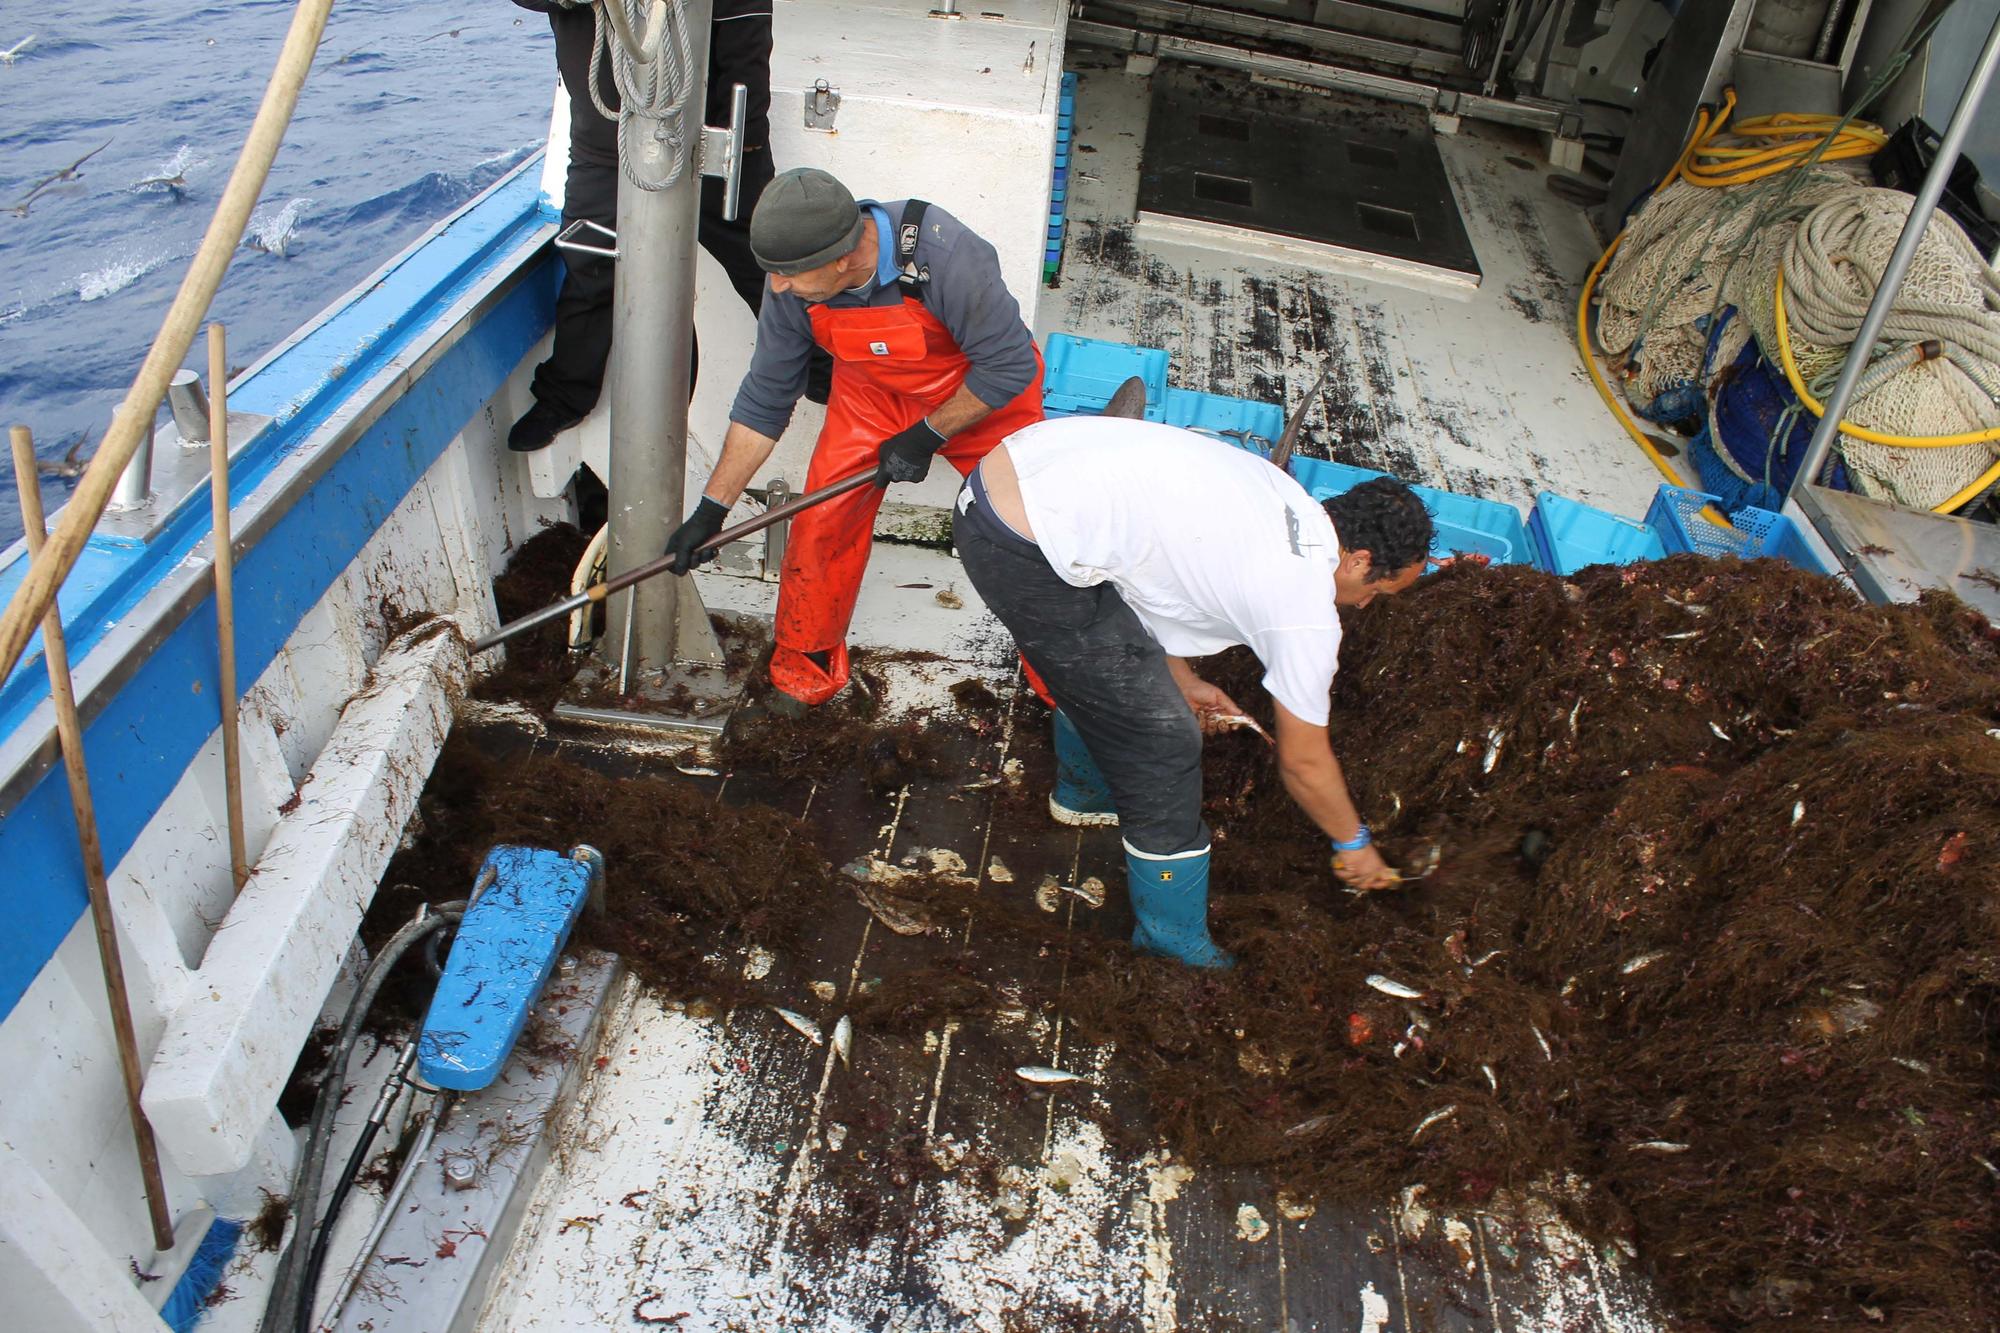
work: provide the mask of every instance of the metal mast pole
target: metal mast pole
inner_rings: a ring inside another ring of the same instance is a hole
[[[656,117],[627,95],[621,115],[622,178],[619,189],[612,359],[611,364],[608,568],[613,576],[657,558],[683,516],[701,170],[700,161],[712,0],[672,0],[686,29],[689,91],[680,113]],[[637,677],[641,664],[658,669],[676,660],[717,663],[722,656],[692,580],[662,577],[636,586],[632,597],[612,603],[602,644],[613,669]],[[668,4],[654,0],[643,37],[651,59],[631,66],[636,84],[659,89],[680,55]],[[671,175],[676,155],[682,162],[677,180],[660,190],[634,184]],[[601,0],[606,6],[622,6],[627,0]],[[624,622],[629,609],[633,624],[629,636]]]
[[[1828,398],[1791,487],[1794,492],[1809,479],[1816,483],[1824,468],[1853,393],[1870,362],[1875,343],[1957,159],[1981,101],[2000,63],[2000,16],[1996,20],[1956,106],[1935,157],[1915,197],[1906,222],[1857,333],[1849,347],[1836,384]]]

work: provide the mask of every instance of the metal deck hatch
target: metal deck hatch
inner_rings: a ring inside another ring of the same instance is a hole
[[[1339,255],[1380,258],[1399,268],[1429,270],[1458,283],[1477,283],[1482,274],[1426,117],[1418,108],[1318,95],[1309,99],[1282,89],[1205,71],[1163,66],[1153,77],[1139,192],[1140,219],[1207,234],[1208,241],[1235,229]]]

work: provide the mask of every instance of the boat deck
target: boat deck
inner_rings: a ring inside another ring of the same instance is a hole
[[[913,1061],[908,1039],[858,1031],[851,1069],[764,1010],[693,1014],[634,991],[611,1024],[600,1068],[579,1103],[487,1326],[522,1331],[657,1325],[686,1329],[1032,1329],[1621,1330],[1660,1326],[1638,1282],[1558,1227],[1427,1212],[1419,1200],[1375,1199],[1302,1207],[1256,1173],[1193,1171],[1146,1141],[1144,1101],[1114,1051],[1079,1042],[1061,1008],[929,1031]],[[1629,514],[1642,514],[1658,479],[1596,399],[1571,344],[1575,292],[1598,247],[1579,211],[1547,194],[1533,139],[1470,124],[1440,146],[1485,276],[1476,292],[1309,267],[1296,259],[1135,242],[1133,229],[1146,103],[1144,82],[1083,56],[1068,247],[1058,289],[1044,294],[1039,328],[1168,348],[1174,385],[1296,405],[1327,357],[1336,368],[1305,451],[1524,506],[1542,486]],[[981,932],[981,907],[1024,908],[1045,875],[1075,887],[1094,877],[1113,887],[1099,908],[1066,891],[1054,903],[1063,936],[1129,932],[1117,836],[996,818],[995,788],[963,788],[1014,758],[1045,767],[1046,738],[1012,726],[1017,690],[1009,645],[943,552],[878,546],[853,642],[943,653],[891,691],[892,702],[938,702],[940,684],[977,674],[1005,701],[1008,724],[988,739],[961,739],[962,777],[875,795],[857,772],[827,785],[768,773],[692,779],[722,802],[766,802],[808,823],[835,863],[949,847],[970,866],[967,924],[949,937],[895,935],[857,902],[832,917],[804,956],[754,960],[825,1031],[859,989],[973,950],[1016,948]],[[769,585],[707,574],[703,594],[715,610],[768,610]],[[613,771],[644,760],[548,736],[532,742]],[[1063,978],[1060,947],[999,961],[1023,978]],[[1042,1091],[1011,1074],[1022,1063],[1086,1072],[1090,1081]],[[953,584],[966,609],[941,609],[931,589]],[[1108,1120],[1134,1129],[1114,1145],[1099,1125]]]
[[[1575,305],[1583,279],[1603,247],[1580,210],[1545,189],[1550,170],[1535,135],[1471,122],[1436,141],[1484,275],[1476,291],[1448,282],[1313,267],[1282,249],[1262,250],[1250,237],[1235,251],[1136,238],[1136,213],[1148,101],[1145,81],[1111,68],[1079,66],[1077,146],[1070,166],[1070,220],[1058,288],[1043,294],[1037,318],[1038,336],[1059,332],[1168,349],[1173,386],[1297,406],[1325,363],[1335,366],[1319,408],[1308,418],[1300,453],[1383,470],[1441,488],[1526,507],[1544,487],[1629,516],[1642,517],[1661,478],[1626,436],[1595,393],[1574,346]]]
[[[1003,700],[999,725],[954,736],[957,776],[874,793],[858,771],[826,783],[764,772],[680,778],[725,803],[766,803],[806,823],[835,865],[866,856],[893,863],[931,848],[955,851],[967,865],[964,923],[941,935],[902,936],[887,929],[857,900],[830,914],[812,945],[795,956],[739,955],[787,1005],[829,1031],[859,992],[976,951],[984,968],[1056,993],[1054,1005],[909,1035],[859,1028],[849,1066],[762,1007],[711,1014],[662,1003],[635,987],[609,1023],[590,1082],[558,1131],[560,1147],[484,1327],[497,1330],[578,1330],[660,1323],[683,1329],[948,1330],[1363,1330],[1367,1333],[1555,1329],[1631,1333],[1659,1326],[1639,1285],[1559,1227],[1439,1213],[1397,1197],[1304,1207],[1256,1172],[1193,1170],[1150,1142],[1143,1093],[1116,1050],[1079,1040],[1063,1014],[1064,941],[1084,933],[1121,937],[1130,930],[1116,830],[1074,831],[1031,817],[1050,770],[1044,715],[1017,687],[1009,645],[975,603],[949,611],[934,598],[960,571],[945,552],[881,547],[856,634],[879,644],[955,644],[951,659],[891,666],[889,700],[934,707],[952,682],[975,676]],[[1066,886],[1111,885],[1099,907],[1066,890],[1052,896],[1055,943],[1034,951],[982,930],[982,913],[1028,911],[1046,875]],[[590,739],[552,735],[520,741],[611,773],[672,769]],[[1086,1073],[1089,1081],[1041,1090],[1014,1077],[1024,1063]],[[989,783],[1018,758],[1026,772],[1018,792]]]

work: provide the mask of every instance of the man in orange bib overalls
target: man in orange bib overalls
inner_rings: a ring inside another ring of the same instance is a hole
[[[871,545],[873,522],[888,483],[921,481],[938,454],[964,475],[1006,436],[1041,418],[1041,357],[1001,276],[995,248],[947,213],[920,200],[860,203],[827,172],[804,167],[780,174],[767,187],[750,220],[751,253],[769,276],[752,362],[735,399],[721,455],[696,508],[667,543],[674,572],[684,574],[700,562],[693,550],[721,530],[728,510],[776,445],[804,388],[814,345],[832,354],[833,378],[826,418],[804,484],[812,490],[874,465],[878,482],[806,510],[793,519],[781,573],[771,664],[772,710],[795,716],[833,697],[850,678],[846,637]]]

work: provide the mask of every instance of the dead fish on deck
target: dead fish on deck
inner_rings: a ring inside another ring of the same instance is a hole
[[[854,891],[857,899],[883,926],[900,935],[914,936],[932,933],[938,930],[935,921],[921,906],[909,900],[896,897],[864,885],[857,885]]]
[[[852,1024],[849,1016],[843,1015],[836,1023],[831,1037],[832,1048],[845,1068],[850,1065],[852,1037]]]
[[[1018,1077],[1031,1084],[1044,1085],[1058,1085],[1081,1081],[1085,1081],[1087,1076],[1046,1066],[1027,1065],[1016,1068],[1015,1072]]]
[[[1691,1145],[1681,1142],[1656,1140],[1639,1142],[1629,1145],[1629,1150],[1636,1152],[1652,1152],[1666,1154],[1677,1154],[1689,1151]]]
[[[794,1011],[773,1005],[771,1010],[789,1026],[804,1036],[816,1046],[823,1044],[824,1038],[818,1025],[812,1020]]]
[[[1414,1000],[1423,998],[1426,992],[1408,986],[1380,974],[1371,974],[1365,980],[1366,985],[1380,993],[1399,999]]]
[[[1622,975],[1633,975],[1667,956],[1666,951],[1655,951],[1639,955],[1621,964],[1619,970]]]
[[[1432,1112],[1424,1117],[1413,1130],[1411,1137],[1413,1143],[1432,1126],[1455,1116],[1458,1108],[1453,1104]]]

